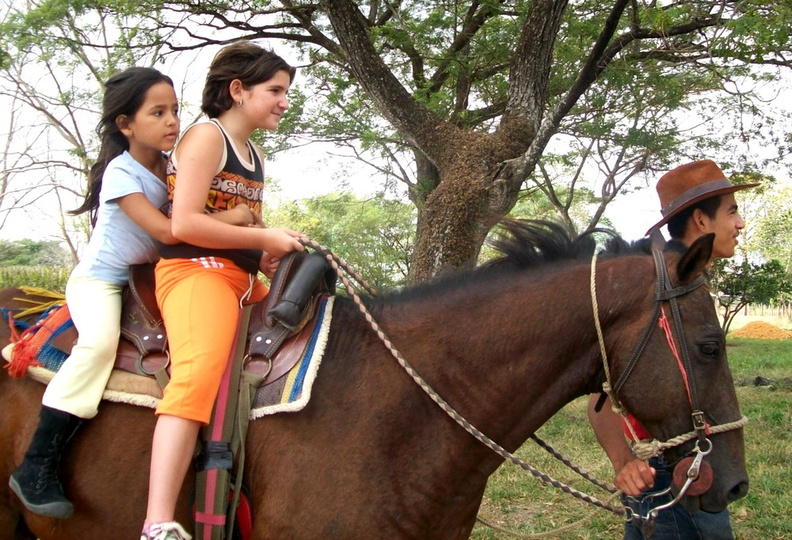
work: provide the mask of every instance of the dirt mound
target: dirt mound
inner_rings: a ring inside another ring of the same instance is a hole
[[[731,337],[757,339],[764,339],[783,340],[792,338],[792,332],[781,329],[769,323],[758,321],[747,323],[743,328],[728,334]]]

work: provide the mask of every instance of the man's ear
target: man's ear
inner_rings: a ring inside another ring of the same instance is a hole
[[[707,228],[708,221],[708,217],[699,207],[693,210],[691,216],[692,224],[696,229],[699,233],[704,234],[710,232]]]

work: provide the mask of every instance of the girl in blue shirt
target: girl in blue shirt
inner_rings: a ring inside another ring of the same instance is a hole
[[[123,287],[127,284],[129,265],[156,261],[160,243],[174,243],[169,220],[163,211],[168,199],[165,175],[167,156],[163,153],[172,150],[179,132],[178,101],[170,78],[151,68],[133,67],[111,77],[106,83],[102,115],[97,131],[102,141],[98,158],[90,171],[86,200],[73,214],[90,213],[93,232],[79,264],[72,271],[66,287],[66,302],[79,336],[71,354],[49,384],[44,395],[38,426],[22,463],[11,476],[8,484],[30,511],[47,517],[66,518],[73,514],[73,504],[66,498],[58,476],[58,464],[65,445],[83,420],[94,417],[113,367],[119,338]]]

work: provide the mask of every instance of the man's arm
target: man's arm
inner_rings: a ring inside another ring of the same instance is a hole
[[[621,418],[613,411],[610,399],[606,398],[602,408],[598,413],[594,410],[599,394],[592,394],[589,401],[588,410],[588,417],[597,439],[611,462],[616,475],[614,481],[615,485],[626,494],[632,496],[637,496],[646,489],[651,488],[654,484],[655,469],[649,466],[647,462],[637,458],[632,453],[624,437]]]

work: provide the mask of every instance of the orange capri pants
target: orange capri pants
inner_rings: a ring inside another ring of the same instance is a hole
[[[245,297],[245,303],[262,300],[268,292],[266,285],[227,259],[210,257],[195,259],[160,259],[156,267],[156,296],[167,332],[171,364],[171,378],[164,391],[164,396],[156,410],[157,415],[169,415],[208,424],[220,383],[234,344],[241,311],[240,302]]]

